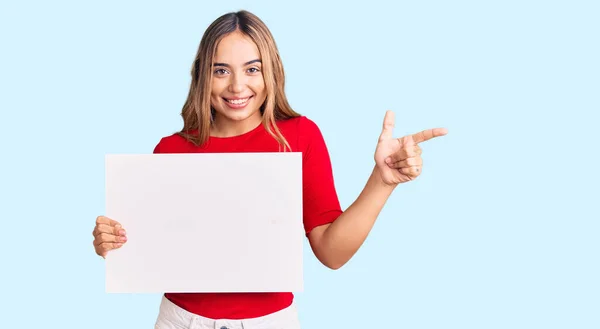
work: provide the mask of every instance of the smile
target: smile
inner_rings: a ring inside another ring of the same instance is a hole
[[[226,99],[224,98],[225,101],[231,104],[238,105],[243,105],[247,103],[248,101],[252,96],[250,96],[250,97],[234,99]]]

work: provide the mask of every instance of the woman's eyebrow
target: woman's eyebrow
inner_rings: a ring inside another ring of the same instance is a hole
[[[244,62],[244,66],[249,65],[255,63],[262,63],[260,59],[255,59],[250,61],[249,61],[245,63]],[[215,63],[214,62],[213,66],[219,66],[226,67],[230,67],[230,65],[226,63],[217,63],[219,62]]]

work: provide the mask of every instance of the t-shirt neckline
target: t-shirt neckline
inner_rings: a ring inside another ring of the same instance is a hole
[[[261,122],[254,128],[244,133],[237,135],[225,137],[212,136],[212,135],[209,136],[209,140],[222,141],[229,141],[247,137],[248,136],[257,132],[263,128],[263,123]]]

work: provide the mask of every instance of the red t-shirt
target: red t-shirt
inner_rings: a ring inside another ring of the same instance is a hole
[[[303,180],[303,224],[307,235],[314,227],[333,222],[342,212],[335,188],[330,158],[323,136],[315,123],[306,117],[302,116],[277,122],[278,127],[294,152],[302,152]],[[213,319],[220,318],[239,319],[263,316],[287,307],[293,302],[293,294],[288,291],[278,293],[165,293],[166,298],[187,311]],[[198,147],[176,134],[162,138],[153,153],[220,153],[243,152],[278,152],[281,146],[266,130],[262,124],[251,131],[241,135],[227,138],[211,137],[205,145]]]

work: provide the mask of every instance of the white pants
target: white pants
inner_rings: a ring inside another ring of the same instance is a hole
[[[224,319],[211,319],[191,313],[179,307],[163,296],[160,306],[159,314],[155,325],[155,329],[300,329],[300,325],[297,311],[294,304],[280,311],[264,316],[255,318],[238,320]]]

